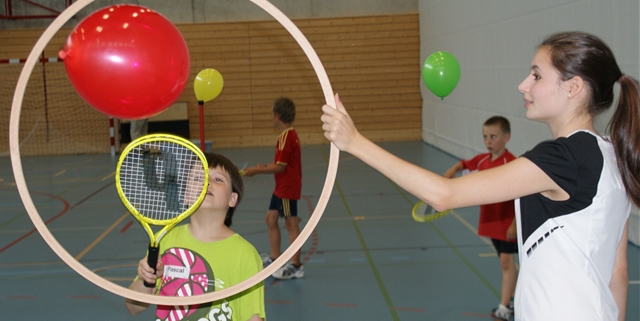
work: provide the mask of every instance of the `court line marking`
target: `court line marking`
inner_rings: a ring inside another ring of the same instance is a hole
[[[115,175],[115,171],[113,171],[113,172],[106,176],[101,179],[101,181],[105,181],[110,178],[114,176]]]
[[[501,292],[497,290],[477,268],[468,260],[464,254],[462,254],[457,246],[446,237],[445,233],[440,230],[436,225],[437,220],[427,223],[438,235],[458,257],[476,276],[499,300]],[[414,202],[407,196],[406,192],[390,179],[385,177],[390,184],[396,189],[400,195],[404,197],[407,202],[412,206]],[[453,209],[449,214],[456,214]]]
[[[38,194],[46,195],[52,198],[57,199],[61,201],[66,205],[63,211],[58,214],[45,222],[45,226],[50,223],[66,213],[72,210],[76,207],[83,203],[90,198],[94,196],[114,183],[110,183],[100,188],[71,206],[69,204],[66,200],[58,196],[44,193],[40,193]],[[34,228],[28,232],[11,243],[1,249],[0,248],[0,253],[11,247],[24,239],[38,230]],[[4,226],[8,223],[3,223]],[[31,193],[36,193],[35,191]]]
[[[82,251],[74,258],[78,261],[94,247],[105,237],[117,226],[126,218],[129,217],[130,213],[126,212],[108,228]]]
[[[29,193],[45,195],[51,197],[40,204],[36,205],[36,208],[40,207],[47,203],[53,199],[57,199],[66,202],[62,197],[66,193],[84,184],[84,182],[75,185],[67,189],[56,195],[46,194],[47,193],[37,192],[32,191]],[[77,202],[77,203],[69,207],[68,210],[69,211],[73,209],[95,195],[108,187],[115,182],[115,181],[100,188],[91,194]],[[28,214],[25,210],[22,213],[12,218],[8,221],[0,222],[0,228],[4,228],[5,226],[22,217]],[[50,223],[51,220],[44,223],[46,224]],[[32,230],[36,232],[36,229]]]
[[[62,211],[45,222],[45,224],[48,224],[66,213],[72,208],[66,200],[60,197],[54,195],[43,193],[36,193],[39,194],[44,195],[54,199],[58,200],[63,203],[64,207]],[[17,239],[0,249],[0,253],[1,253],[19,242],[26,238],[38,230],[34,228],[28,232],[24,234]],[[1,224],[5,226],[8,222]],[[35,193],[37,192],[32,192]]]
[[[352,304],[334,303],[327,302],[323,304],[326,306],[337,307],[353,308],[357,308],[359,306],[356,304]]]
[[[353,220],[352,225],[355,233],[358,239],[372,273],[375,279],[384,301],[389,310],[392,321],[400,321],[399,315],[392,309],[394,305],[390,295],[385,286],[382,278],[369,251],[366,241],[359,228],[357,220]],[[354,218],[353,212],[351,210],[349,204],[337,178],[335,178],[334,187],[338,193],[348,216]],[[321,153],[327,162],[327,156],[322,148]]]
[[[497,254],[495,253],[479,253],[478,257],[497,257]]]
[[[414,308],[396,307],[391,308],[398,311],[413,312],[425,313],[428,311],[425,309],[418,308]]]

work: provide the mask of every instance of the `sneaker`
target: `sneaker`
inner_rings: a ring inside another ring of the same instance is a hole
[[[274,278],[283,280],[286,279],[299,278],[303,278],[304,276],[304,266],[302,265],[296,268],[292,263],[289,263],[279,269],[274,273],[272,275]]]
[[[503,321],[507,321],[511,320],[511,316],[513,315],[513,310],[501,304],[498,307],[492,310],[492,315],[495,319]]]
[[[262,258],[263,269],[270,265],[273,261],[268,254],[264,253],[262,253],[261,255],[260,253],[261,260]]]

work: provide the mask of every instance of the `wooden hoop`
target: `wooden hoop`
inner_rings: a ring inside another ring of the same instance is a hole
[[[132,300],[153,304],[174,306],[179,305],[193,305],[216,301],[231,296],[247,289],[264,280],[287,262],[302,246],[312,233],[320,219],[327,205],[335,181],[340,151],[331,143],[328,171],[318,203],[305,227],[295,241],[268,267],[244,281],[228,288],[211,293],[188,297],[170,297],[139,293],[106,280],[84,266],[65,250],[50,232],[40,216],[30,196],[23,173],[19,145],[19,122],[23,99],[29,78],[40,54],[55,34],[68,20],[94,0],[78,0],[60,14],[44,32],[35,45],[24,65],[15,90],[10,117],[10,151],[13,170],[17,188],[26,209],[36,228],[53,251],[70,267],[86,279],[107,291]],[[268,13],[274,18],[293,36],[307,56],[313,66],[322,88],[327,105],[336,106],[331,85],[325,70],[320,60],[312,46],[293,22],[274,6],[266,0],[249,0]]]

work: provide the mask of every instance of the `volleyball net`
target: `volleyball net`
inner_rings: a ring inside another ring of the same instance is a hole
[[[53,155],[114,152],[114,129],[110,125],[109,117],[97,111],[90,106],[80,97],[72,86],[66,74],[63,62],[56,58],[49,58],[41,57],[32,72],[23,99],[20,117],[19,133],[20,151],[22,156],[35,155]],[[4,59],[0,58],[0,128],[0,156],[9,156],[9,124],[11,109],[17,82],[24,65],[25,59],[12,58]]]

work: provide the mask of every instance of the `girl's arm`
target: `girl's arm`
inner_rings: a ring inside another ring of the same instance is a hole
[[[619,312],[618,321],[625,321],[628,287],[629,282],[628,279],[627,244],[628,246],[628,221],[625,225],[619,244],[616,250],[616,256],[614,264],[613,274],[609,286],[618,307]]]
[[[541,193],[552,199],[567,199],[568,195],[540,169],[526,158],[519,158],[502,166],[452,179],[448,179],[403,160],[386,151],[363,136],[358,132],[338,96],[336,95],[337,109],[327,105],[322,108],[324,113],[321,118],[325,137],[336,145],[340,150],[348,152],[383,174],[407,191],[440,211],[448,209],[475,205],[495,203],[514,199],[531,194]]]

